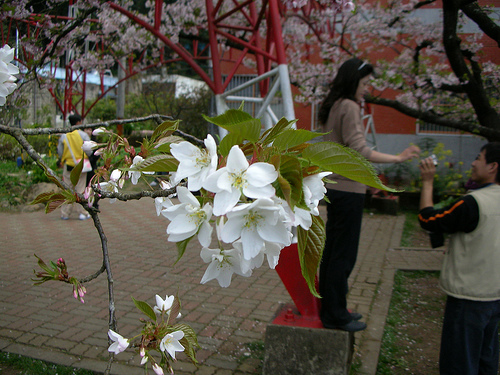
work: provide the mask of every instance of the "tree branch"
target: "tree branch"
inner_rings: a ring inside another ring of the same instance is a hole
[[[484,127],[490,128],[496,131],[500,131],[500,115],[491,107],[489,98],[480,81],[476,80],[478,65],[472,65],[473,72],[470,71],[465,61],[464,52],[460,49],[461,40],[457,35],[457,29],[460,0],[443,0],[443,43],[449,62],[454,73],[463,85],[465,91],[477,115],[479,123]]]
[[[493,129],[470,122],[455,120],[451,119],[425,111],[409,107],[397,101],[373,96],[368,96],[365,100],[369,103],[381,105],[395,109],[404,114],[417,119],[434,124],[448,127],[484,137],[491,141],[500,141],[500,130]]]
[[[477,24],[480,29],[487,35],[497,43],[498,47],[500,47],[500,26],[489,17],[479,5],[477,1],[467,1],[462,3],[460,7],[464,14]]]

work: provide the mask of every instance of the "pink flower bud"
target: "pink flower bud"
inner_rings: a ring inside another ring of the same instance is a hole
[[[163,369],[156,363],[152,365],[152,367],[154,371],[157,375],[164,375]]]

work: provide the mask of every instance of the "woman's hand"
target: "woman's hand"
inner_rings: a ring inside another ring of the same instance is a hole
[[[417,157],[420,155],[420,148],[417,146],[414,145],[410,146],[406,149],[400,154],[398,156],[398,162],[403,162],[410,159]]]

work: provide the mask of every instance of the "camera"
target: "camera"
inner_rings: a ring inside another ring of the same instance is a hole
[[[429,156],[432,160],[433,163],[435,167],[437,167],[439,163],[438,164],[438,159],[436,155],[434,154],[433,154]],[[423,159],[420,162],[421,164],[424,159]]]

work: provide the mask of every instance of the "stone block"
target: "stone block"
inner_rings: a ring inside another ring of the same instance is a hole
[[[291,374],[298,375],[347,375],[351,364],[354,344],[354,334],[339,330],[311,328],[271,324],[267,326],[265,340],[265,355],[263,369],[263,375],[287,375]]]

